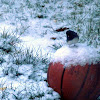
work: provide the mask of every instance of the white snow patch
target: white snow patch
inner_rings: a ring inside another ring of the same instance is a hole
[[[7,23],[0,23],[0,33],[7,32],[12,33],[13,31],[14,29],[15,31],[15,27],[9,24],[9,22],[5,22]]]
[[[97,49],[93,47],[88,46],[85,44],[78,44],[78,46],[76,47],[63,46],[62,48],[58,49],[54,55],[53,59],[50,61],[55,62],[60,62],[66,66],[76,65],[80,65],[83,66],[87,64],[88,63],[89,64],[93,64],[91,63],[95,64],[99,62],[100,60],[100,54],[98,53],[98,49]]]
[[[51,55],[47,55],[49,56],[52,55],[50,53],[55,52],[50,48],[54,43],[54,41],[50,41],[50,39],[46,37],[42,37],[44,38],[40,37],[36,36],[38,37],[27,36],[21,37],[21,39],[23,42],[19,45],[21,48],[21,44],[23,49],[29,48],[29,49],[34,51],[34,55],[38,55],[37,54],[41,57],[41,55],[44,56],[48,54],[48,53]],[[49,36],[48,35],[48,37],[49,37]]]

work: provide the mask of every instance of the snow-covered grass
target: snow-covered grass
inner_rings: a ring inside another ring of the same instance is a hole
[[[48,88],[47,79],[47,73],[48,65],[56,50],[66,45],[67,45],[66,40],[66,36],[65,31],[60,32],[54,31],[62,27],[67,27],[77,32],[80,38],[79,43],[80,44],[85,42],[85,48],[87,44],[90,49],[93,49],[90,47],[96,48],[96,49],[100,54],[100,20],[99,13],[100,5],[99,7],[100,1],[100,0],[88,0],[84,1],[80,0],[0,0],[0,90],[0,99],[3,100],[33,100],[31,99],[38,100],[52,100],[56,99],[56,100],[60,99],[60,96],[49,87]],[[5,90],[2,91],[2,86]]]
[[[14,45],[10,48],[12,49],[8,52],[7,53],[8,49],[9,45],[10,45],[8,39],[12,39],[10,41],[11,43],[13,39],[15,39],[16,43],[20,40],[19,39],[12,36],[11,34],[7,34],[7,37],[5,32],[4,34],[1,34],[0,38],[2,42],[1,46],[3,45],[3,47],[2,49],[1,47],[1,54],[2,52],[0,59],[0,94],[0,99],[5,100],[14,100],[18,99],[25,100],[33,99],[35,100],[42,99],[40,100],[55,99],[53,98],[58,99],[60,98],[58,94],[55,92],[49,87],[48,88],[47,79],[47,70],[49,62],[49,60],[46,56],[48,55],[45,55],[45,57],[42,57],[42,54],[41,56],[36,53],[36,51],[29,50],[31,49],[24,49],[26,50],[20,49],[22,48],[18,46],[16,47],[15,42]],[[17,49],[11,50],[14,48],[16,48]],[[7,45],[5,45],[2,44],[4,43]],[[4,49],[4,47],[8,47]],[[6,41],[2,41],[5,40],[6,38]],[[34,53],[34,51],[35,52],[35,56]],[[13,37],[13,38],[9,38],[12,37]]]

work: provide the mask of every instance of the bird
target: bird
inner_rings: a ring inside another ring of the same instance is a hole
[[[66,32],[67,37],[67,41],[68,45],[70,45],[74,44],[74,47],[77,42],[78,44],[79,38],[79,37],[77,33],[73,31],[69,30]]]

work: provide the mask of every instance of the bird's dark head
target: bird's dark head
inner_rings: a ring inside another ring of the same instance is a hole
[[[71,35],[69,34],[73,31],[69,30],[66,32],[66,35]]]
[[[70,40],[71,37],[74,37],[72,36],[73,34],[72,35],[73,31],[69,30],[66,32],[67,38],[67,40]]]
[[[66,32],[67,38],[67,42],[77,39],[78,42],[79,38],[79,37],[76,32],[69,30]]]

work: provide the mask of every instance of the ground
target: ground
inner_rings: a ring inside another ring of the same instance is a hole
[[[0,0],[0,99],[3,100],[55,100],[53,99],[59,100],[60,98],[59,94],[54,91],[49,86],[48,88],[47,77],[47,70],[50,62],[56,51],[60,48],[64,46],[68,46],[66,42],[66,31],[67,30],[59,32],[55,30],[65,27],[68,28],[77,32],[80,38],[78,43],[84,43],[88,45],[97,49],[99,54],[100,40],[100,36],[99,32],[100,32],[99,26],[100,21],[99,14],[99,0],[90,0],[84,1],[78,0],[72,1],[74,0],[53,0],[55,1],[49,0],[37,0],[39,1],[33,0]]]

